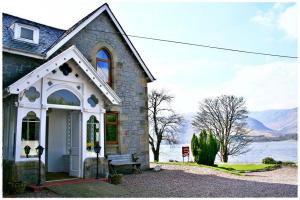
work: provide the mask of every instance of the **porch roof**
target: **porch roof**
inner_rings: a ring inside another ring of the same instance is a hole
[[[50,73],[57,68],[71,59],[73,59],[77,64],[91,80],[96,86],[109,100],[112,104],[117,105],[121,104],[121,100],[108,84],[103,79],[104,75],[102,71],[97,72],[94,68],[78,49],[73,45],[64,51],[45,63],[26,75],[17,81],[6,88],[5,87],[4,96],[11,94],[18,94],[22,91]]]

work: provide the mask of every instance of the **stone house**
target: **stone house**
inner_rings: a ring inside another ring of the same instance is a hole
[[[100,171],[101,176],[107,176],[108,166],[105,156],[112,154],[129,154],[136,153],[143,169],[149,168],[148,126],[147,105],[147,83],[154,81],[155,79],[132,44],[107,4],[104,4],[67,30],[62,30],[7,14],[3,14],[3,142],[3,177],[4,183],[12,181],[21,181],[29,183],[35,183],[37,178],[38,157],[36,147],[40,145],[45,148],[41,158],[43,164],[42,177],[45,181],[45,174],[49,172],[64,172],[76,177],[92,177],[96,172],[96,155],[92,148],[98,143],[102,147],[100,153]]]

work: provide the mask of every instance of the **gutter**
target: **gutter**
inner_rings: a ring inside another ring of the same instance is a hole
[[[8,53],[20,55],[28,57],[30,57],[38,59],[43,59],[41,60],[47,59],[43,56],[42,56],[30,53],[24,52],[17,50],[9,49],[4,47],[3,50],[3,52],[7,52]]]

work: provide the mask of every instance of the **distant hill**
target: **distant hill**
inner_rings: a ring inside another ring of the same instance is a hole
[[[247,124],[249,129],[255,130],[258,131],[273,132],[273,130],[267,127],[261,122],[251,117],[248,117],[247,120]]]
[[[276,135],[297,134],[298,131],[297,126],[298,122],[297,121],[298,110],[297,108],[293,108],[293,109],[270,110],[255,112],[250,112],[248,116],[257,120],[264,124],[267,127],[273,130],[273,134]]]
[[[290,109],[271,110],[261,111],[249,112],[247,120],[248,128],[252,130],[250,135],[257,137],[256,141],[284,140],[285,139],[293,139],[297,138],[298,131],[297,127],[298,121],[297,123],[298,108],[294,108]],[[184,117],[186,122],[181,131],[180,139],[180,143],[190,143],[191,138],[193,133],[195,132],[192,127],[191,124],[194,115],[185,115]]]

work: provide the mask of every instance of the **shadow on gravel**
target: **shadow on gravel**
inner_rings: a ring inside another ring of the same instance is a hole
[[[270,183],[226,178],[213,175],[205,175],[189,173],[181,170],[169,170],[165,169],[159,172],[147,171],[142,174],[134,175],[125,175],[123,183],[120,186],[128,192],[129,197],[297,197],[297,185]]]

